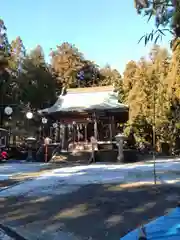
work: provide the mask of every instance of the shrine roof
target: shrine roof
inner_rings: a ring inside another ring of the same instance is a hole
[[[39,110],[39,113],[45,113],[49,114],[57,112],[81,112],[95,110],[116,110],[120,111],[128,110],[128,106],[118,102],[118,93],[114,91],[114,87],[112,86],[106,86],[104,87],[97,87],[81,88],[67,89],[65,95],[60,95],[54,105],[49,108],[43,109],[44,110]]]

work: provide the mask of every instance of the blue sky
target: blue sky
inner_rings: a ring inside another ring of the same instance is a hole
[[[39,44],[43,47],[47,59],[51,48],[53,48],[65,41],[75,44],[85,55],[86,58],[93,60],[98,64],[102,66],[108,63],[113,67],[119,69],[122,74],[126,63],[130,60],[137,60],[142,56],[147,55],[151,45],[144,47],[143,41],[138,45],[138,41],[143,34],[152,30],[154,26],[153,23],[147,23],[145,19],[137,15],[134,6],[133,0],[93,0],[89,1],[85,0],[39,0],[35,1],[25,0],[7,0],[1,2],[0,17],[2,17],[8,30],[8,34],[10,41],[20,35],[28,51]],[[161,45],[168,46],[169,37],[165,37]]]

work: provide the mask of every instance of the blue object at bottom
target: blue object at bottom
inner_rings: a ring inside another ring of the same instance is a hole
[[[147,237],[148,240],[160,240],[164,239],[169,240],[180,240],[180,208],[178,207],[173,210],[167,215],[160,217],[146,225],[145,226]],[[138,240],[139,234],[139,229],[135,229],[137,230],[132,231],[122,238],[119,240]]]

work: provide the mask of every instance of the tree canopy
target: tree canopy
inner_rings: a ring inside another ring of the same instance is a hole
[[[28,53],[20,36],[19,36],[9,43],[5,25],[1,20],[0,31],[0,38],[1,40],[0,51],[2,63],[9,63],[5,67],[8,74],[5,79],[2,75],[3,73],[1,70],[1,80],[6,79],[6,81],[1,81],[1,92],[0,105],[9,105],[13,104],[14,109],[13,116],[14,126],[23,126],[22,115],[30,109],[33,111],[50,106],[56,101],[57,97],[61,91],[62,87],[76,87],[99,86],[114,85],[119,94],[119,101],[129,105],[130,112],[129,119],[126,130],[133,126],[137,139],[151,143],[152,141],[152,127],[155,121],[158,139],[175,145],[179,139],[180,134],[180,45],[177,45],[180,40],[178,39],[173,43],[178,46],[170,53],[165,49],[155,44],[146,59],[144,56],[137,61],[130,60],[126,65],[123,74],[109,65],[101,67],[91,60],[85,58],[84,54],[73,44],[65,42],[50,51],[50,64],[46,61],[43,49],[39,44]],[[142,11],[145,7],[149,7],[148,1],[136,1],[136,8]],[[1,111],[1,125],[6,118]]]

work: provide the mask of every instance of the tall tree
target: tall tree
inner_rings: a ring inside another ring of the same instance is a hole
[[[5,69],[7,68],[10,55],[10,45],[8,40],[7,31],[6,27],[3,20],[1,18],[0,20],[0,86],[1,84],[0,88],[8,79],[9,75],[7,71]]]
[[[9,60],[10,58],[10,45],[8,40],[7,31],[6,27],[2,19],[0,19],[0,123],[1,127],[3,125],[4,115],[4,108],[7,102],[8,103],[10,102],[12,90],[10,86],[10,81],[9,83],[10,78],[9,69],[7,69]]]
[[[11,70],[13,70],[16,74],[17,75],[20,71],[22,67],[23,61],[25,57],[26,53],[25,47],[20,37],[17,37],[16,39],[11,42],[11,51],[10,66]]]
[[[166,79],[169,71],[170,58],[167,50],[159,47],[160,46],[155,45],[150,52],[149,57],[150,59],[149,74],[152,78],[152,88],[151,95],[153,95],[153,101],[155,101],[155,113],[156,117],[155,121],[156,127],[161,126],[161,128],[163,124],[167,122],[166,115],[169,105],[169,99],[167,89]]]
[[[176,96],[176,97],[180,98],[180,93],[179,89],[180,85],[180,45],[179,43],[177,47],[173,49],[169,72],[167,78],[167,82],[169,91],[173,91]],[[175,42],[174,45],[177,45]],[[180,39],[178,42],[180,43]]]
[[[129,93],[135,84],[135,83],[137,79],[135,77],[136,72],[138,68],[138,66],[136,62],[132,61],[131,61],[127,63],[123,74],[123,87],[125,96],[125,100],[128,104],[128,99]]]
[[[138,126],[137,131],[139,133],[144,134],[144,136],[148,136],[149,141],[153,140],[152,139],[152,127],[155,123],[159,136],[162,138],[162,128],[165,129],[165,125],[167,128],[167,121],[168,123],[167,114],[170,106],[169,103],[169,98],[167,92],[166,78],[168,74],[169,70],[169,64],[170,60],[168,52],[164,49],[162,49],[158,46],[155,45],[150,52],[148,59],[142,58],[138,63],[132,62],[129,63],[124,74],[124,79],[123,83],[126,90],[126,101],[129,105],[130,109],[130,124]]]
[[[116,69],[112,69],[110,65],[106,65],[105,67],[100,69],[100,73],[102,77],[101,77],[99,81],[99,85],[105,86],[108,85],[114,85],[115,89],[118,93],[120,102],[124,102],[125,98],[123,86],[123,82],[122,77],[118,70]]]
[[[78,83],[80,83],[80,85],[78,86],[84,87],[88,87],[93,86],[91,87],[102,85],[102,83],[105,78],[106,77],[102,74],[98,65],[91,61],[87,61],[89,60],[85,61],[84,66],[79,70],[77,75],[78,77]],[[79,76],[79,74],[80,75],[80,79]],[[83,77],[81,77],[82,76],[83,74]]]
[[[46,65],[44,53],[42,47],[39,45],[37,45],[35,49],[32,50],[29,54],[29,58],[32,62],[34,66],[41,67],[46,67]]]
[[[0,21],[0,55],[1,67],[4,63],[6,65],[7,62],[9,58],[10,54],[10,46],[7,35],[7,30],[3,20],[1,18]]]
[[[118,79],[122,77],[121,76],[119,72],[115,69],[112,69],[110,65],[108,63],[105,67],[100,69],[100,73],[104,76],[104,78],[101,82],[100,84],[103,85],[110,85],[115,84],[115,83],[117,79],[118,77]]]
[[[22,103],[26,105],[30,104],[32,109],[37,109],[42,108],[46,105],[44,104],[49,105],[53,103],[56,99],[56,80],[52,75],[48,66],[45,62],[44,55],[42,48],[38,46],[28,54],[24,60],[22,67],[22,70],[18,78],[19,88],[20,89],[19,98],[24,102]]]
[[[67,87],[76,86],[77,76],[77,72],[84,66],[85,62],[85,60],[83,54],[73,45],[69,43],[66,42],[61,45],[56,47],[58,48],[57,49],[51,52],[51,64],[54,71],[58,79],[58,81],[61,88],[62,85],[66,85]]]
[[[180,45],[176,43],[173,43],[177,46],[173,51],[169,67],[169,71],[166,80],[166,84],[168,92],[169,100],[169,106],[170,108],[167,116],[169,120],[168,126],[169,132],[169,136],[172,143],[176,141],[179,136],[180,132],[180,84]]]
[[[144,114],[143,107],[145,102],[146,96],[144,89],[145,87],[144,83],[145,84],[147,80],[147,67],[148,67],[146,62],[143,58],[135,65],[131,62],[129,66],[127,66],[127,71],[125,71],[124,78],[125,76],[124,85],[125,83],[126,101],[130,108],[130,122],[134,122],[136,118]],[[128,68],[131,66],[133,68]],[[132,78],[129,77],[132,76]]]

